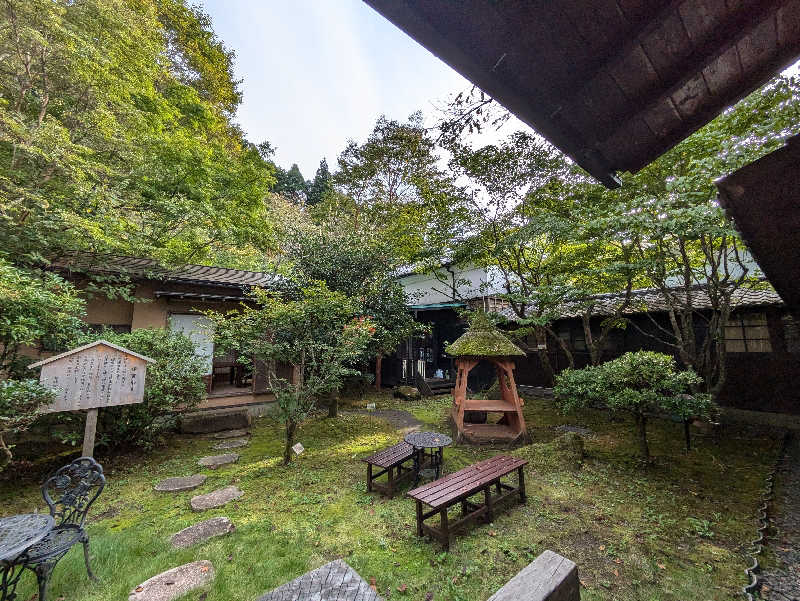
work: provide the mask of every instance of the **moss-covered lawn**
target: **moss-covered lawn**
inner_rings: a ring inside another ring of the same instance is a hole
[[[511,451],[530,460],[527,472],[528,504],[502,513],[491,525],[478,525],[456,538],[448,554],[437,545],[414,536],[414,506],[401,495],[390,501],[366,492],[364,464],[358,459],[400,438],[386,422],[365,415],[345,414],[336,419],[311,419],[297,435],[307,450],[289,467],[280,466],[281,427],[268,416],[255,421],[251,445],[242,449],[240,462],[208,473],[208,481],[198,490],[172,496],[153,492],[153,485],[163,478],[197,473],[196,459],[213,452],[209,438],[180,436],[147,457],[104,458],[109,485],[92,510],[90,530],[94,569],[103,581],[96,585],[86,579],[80,547],[76,547],[58,564],[51,582],[51,599],[69,601],[126,599],[131,588],[161,571],[199,558],[212,560],[218,576],[209,590],[188,595],[186,599],[214,601],[253,600],[259,595],[337,557],[342,557],[366,579],[375,578],[380,594],[393,599],[417,599],[482,601],[546,548],[561,553],[579,564],[583,599],[700,600],[732,599],[743,584],[744,548],[754,533],[754,513],[765,468],[774,462],[780,437],[731,427],[719,442],[696,434],[694,451],[684,454],[681,425],[658,421],[651,426],[651,447],[657,462],[648,468],[637,462],[631,422],[609,422],[606,415],[592,411],[564,417],[546,400],[528,400],[524,412],[535,444]],[[235,533],[183,551],[170,548],[169,535],[200,520],[219,515],[229,516],[237,526]],[[36,481],[0,481],[0,515],[44,509]],[[558,424],[581,425],[595,432],[585,440],[587,458],[577,470],[552,445]],[[446,428],[447,398],[405,404],[383,397],[376,399],[379,408],[405,408],[435,429]],[[221,509],[196,514],[189,507],[189,497],[231,484],[241,487],[245,496]],[[492,448],[452,447],[444,451],[449,472],[500,451]],[[33,598],[32,578],[19,592],[21,601]]]

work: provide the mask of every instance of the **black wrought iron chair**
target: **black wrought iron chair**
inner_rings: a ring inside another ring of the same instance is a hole
[[[62,467],[46,480],[42,486],[42,494],[57,524],[45,538],[28,549],[21,560],[27,567],[36,573],[39,590],[39,601],[46,601],[46,589],[53,570],[58,561],[78,542],[82,543],[87,572],[90,579],[97,580],[90,567],[89,552],[89,537],[84,528],[85,521],[89,508],[101,493],[105,485],[105,479],[102,466],[90,457],[82,457]]]

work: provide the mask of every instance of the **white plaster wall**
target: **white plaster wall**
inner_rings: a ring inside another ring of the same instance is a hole
[[[480,268],[471,266],[462,268],[450,267],[452,273],[443,268],[437,270],[437,276],[431,273],[425,274],[414,274],[399,278],[409,299],[409,303],[413,305],[425,305],[458,301],[495,295],[503,293],[502,281],[495,268]],[[452,291],[453,279],[455,279],[456,289],[455,299]]]

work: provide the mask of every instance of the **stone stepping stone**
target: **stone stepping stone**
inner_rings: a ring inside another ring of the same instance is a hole
[[[192,490],[197,488],[203,484],[206,480],[208,476],[201,474],[196,474],[188,477],[175,477],[166,479],[158,483],[153,489],[159,492],[178,492]]]
[[[248,430],[244,429],[237,429],[235,430],[231,430],[220,432],[214,435],[214,439],[218,439],[237,438],[247,436],[250,434]]]
[[[240,498],[245,493],[235,486],[229,486],[204,494],[193,497],[190,501],[190,505],[194,511],[200,511],[220,507],[233,500]]]
[[[194,589],[204,586],[213,581],[215,574],[213,564],[206,560],[200,560],[171,569],[149,579],[138,586],[129,594],[129,601],[170,601],[179,597]]]
[[[209,456],[201,458],[198,462],[199,465],[211,469],[216,469],[221,466],[237,462],[240,456],[241,455],[234,453],[230,453],[226,454]]]
[[[234,531],[235,527],[228,517],[216,517],[205,521],[195,524],[180,531],[172,536],[171,541],[172,545],[177,548],[186,548],[204,541],[210,538],[227,534]]]
[[[245,438],[237,438],[223,441],[213,445],[213,449],[217,450],[221,450],[232,449],[241,447],[246,446],[249,442],[249,440]]]

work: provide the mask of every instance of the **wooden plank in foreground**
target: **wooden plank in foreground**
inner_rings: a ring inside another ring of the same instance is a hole
[[[337,601],[343,599],[355,601],[383,601],[365,580],[345,562],[340,559],[326,564],[315,570],[308,572],[294,580],[261,596],[257,601]]]

